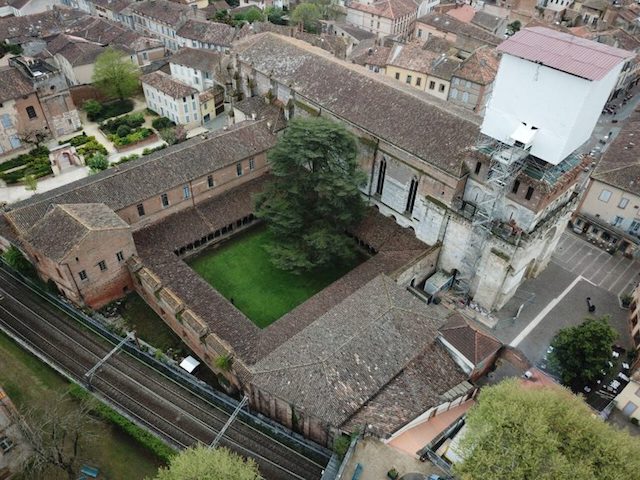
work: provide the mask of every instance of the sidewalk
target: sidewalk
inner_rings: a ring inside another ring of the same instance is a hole
[[[89,167],[74,167],[67,170],[59,176],[50,176],[38,181],[37,187],[36,191],[29,191],[23,186],[12,186],[0,188],[0,202],[12,203],[29,198],[33,195],[51,190],[80,179],[89,176]]]

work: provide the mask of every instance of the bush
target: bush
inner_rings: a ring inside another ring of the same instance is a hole
[[[101,130],[105,131],[109,134],[117,134],[118,129],[122,126],[128,127],[131,129],[135,129],[142,126],[145,120],[143,113],[137,113],[124,116],[109,120],[100,125]]]
[[[83,133],[82,134],[75,137],[73,137],[65,141],[59,141],[58,144],[61,145],[69,143],[72,146],[77,147],[83,145],[89,141],[91,139],[95,139],[95,137],[90,137]]]
[[[78,154],[82,155],[86,158],[89,158],[97,153],[101,153],[107,156],[108,152],[107,149],[94,138],[96,137],[91,136],[89,141],[84,144],[84,145],[77,149]]]
[[[26,258],[18,248],[12,245],[1,255],[6,263],[15,270],[22,274],[32,276],[35,271],[33,265]]]
[[[167,462],[174,456],[176,452],[159,439],[136,425],[103,403],[96,401],[91,409],[92,413],[101,419],[111,423],[118,427],[141,445],[147,448],[163,461]],[[69,392],[70,396],[80,401],[85,401],[91,397],[89,393],[83,388],[76,384],[72,384],[69,388]]]
[[[86,164],[90,167],[92,171],[96,172],[104,170],[108,168],[109,164],[107,156],[99,152],[96,153],[87,160]]]
[[[334,452],[341,458],[343,458],[348,450],[351,443],[351,436],[341,435],[335,439],[333,447]]]
[[[140,128],[123,137],[116,135],[109,135],[109,139],[117,146],[124,146],[136,143],[141,141],[153,134],[153,130],[146,128]]]
[[[88,120],[97,122],[132,111],[134,107],[133,101],[129,99],[122,99],[124,100],[119,100],[101,104],[101,109],[99,113],[95,114],[87,112]]]
[[[117,165],[121,164],[140,158],[140,155],[135,153],[128,156],[125,156],[121,157],[119,161],[114,163],[113,164],[113,165]]]
[[[8,184],[13,184],[22,180],[25,176],[32,175],[36,178],[48,175],[52,172],[48,156],[50,150],[45,146],[41,146],[31,150],[29,153],[20,155],[12,160],[0,164],[0,172],[4,172],[19,167],[24,167],[8,173],[0,173],[0,178]]]
[[[102,105],[98,101],[94,100],[86,100],[82,106],[83,110],[88,114],[88,118],[95,117],[99,116],[102,111]]]
[[[153,128],[157,130],[161,130],[175,125],[175,123],[168,118],[164,117],[160,117],[153,120],[152,123]]]
[[[149,155],[153,153],[161,150],[166,148],[168,146],[166,145],[162,145],[152,148],[144,148],[142,154],[144,156]]]
[[[128,125],[123,124],[118,127],[116,131],[116,135],[120,137],[125,137],[130,134],[132,130],[131,129]]]

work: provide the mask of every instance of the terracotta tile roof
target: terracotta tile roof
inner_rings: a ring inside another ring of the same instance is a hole
[[[75,10],[54,8],[52,10],[37,14],[18,17],[9,16],[0,18],[0,39],[11,39],[20,43],[38,37],[44,37],[58,33],[63,33],[68,24],[79,18],[86,17],[86,13]]]
[[[349,60],[359,65],[370,65],[384,68],[387,64],[388,59],[392,49],[390,47],[378,46],[372,41],[367,40],[362,42],[355,48],[353,50],[349,57]]]
[[[22,75],[18,69],[11,67],[7,67],[3,68],[0,68],[0,85],[3,85],[0,89],[0,102],[16,99],[35,92],[33,85]]]
[[[127,9],[141,16],[150,18],[175,27],[189,15],[191,14],[191,6],[166,0],[144,0],[146,1],[134,2]]]
[[[436,36],[432,35],[423,45],[422,47],[426,50],[432,51],[438,53],[448,53],[456,49],[453,43],[441,37]]]
[[[178,30],[176,35],[181,37],[206,43],[228,47],[234,39],[237,32],[235,28],[229,25],[225,24],[202,20],[190,19],[185,22]]]
[[[51,259],[58,262],[62,261],[73,248],[77,246],[84,237],[91,231],[98,231],[118,229],[128,229],[129,225],[108,207],[101,203],[90,204],[56,205],[39,221],[27,232],[24,238],[28,243]]]
[[[495,30],[499,26],[503,19],[497,16],[488,13],[483,11],[478,11],[474,16],[471,22],[472,24],[491,32]]]
[[[453,75],[480,85],[487,85],[493,82],[497,73],[499,63],[499,59],[497,53],[494,49],[487,47],[483,47],[478,49],[468,58],[463,62],[461,66]]]
[[[342,62],[319,50],[292,39],[266,33],[246,38],[235,45],[241,62],[252,65],[256,70],[272,76],[276,81],[292,86],[310,101],[382,139],[453,175],[462,175],[463,162],[477,139],[479,118],[461,110],[424,92],[405,86],[394,80],[366,72],[354,65]],[[425,130],[438,133],[432,135],[424,134]]]
[[[180,99],[197,93],[198,91],[193,87],[175,79],[171,75],[159,70],[145,75],[140,78],[141,83],[152,87],[175,99]]]
[[[233,104],[234,109],[237,109],[250,118],[255,114],[257,120],[262,120],[264,119],[271,124],[273,132],[281,130],[287,126],[286,120],[284,116],[284,110],[283,105],[267,102],[265,97],[257,96],[245,98],[239,102]]]
[[[441,404],[445,401],[442,394],[463,383],[467,378],[448,353],[439,342],[430,342],[426,347],[408,366],[361,407],[351,418],[341,425],[342,429],[351,432],[362,429],[363,424],[369,426],[370,432],[377,436],[384,438],[428,410]]]
[[[465,319],[459,314],[455,314],[451,316],[446,324],[440,328],[439,332],[442,337],[472,363],[476,365],[493,355],[502,347],[502,343],[492,336],[483,332],[467,323]]]
[[[403,17],[412,13],[416,13],[418,8],[417,4],[412,0],[377,0],[370,4],[361,3],[354,1],[349,4],[347,8],[374,14],[384,18],[394,19]]]
[[[52,55],[59,55],[66,59],[72,66],[76,66],[93,64],[99,55],[105,50],[102,44],[86,40],[82,38],[65,34],[55,35],[47,44],[46,51]]]
[[[110,11],[117,13],[119,13],[136,1],[134,0],[92,0],[95,6],[98,6]]]
[[[524,28],[498,46],[500,52],[505,53],[550,67],[574,75],[591,80],[599,80],[606,76],[611,70],[624,61],[633,57],[633,53],[581,38],[542,27]]]
[[[470,23],[477,11],[470,5],[463,4],[456,8],[451,9],[446,12],[446,14],[456,19],[465,23]]]
[[[126,51],[136,52],[152,48],[160,47],[164,44],[159,40],[143,36],[138,33],[123,27],[118,23],[99,17],[83,17],[74,22],[66,31],[68,34],[105,45],[111,45]]]
[[[199,70],[209,72],[215,71],[219,66],[221,61],[222,55],[217,52],[212,50],[188,48],[183,47],[169,58],[169,62],[172,63],[189,67]]]
[[[438,13],[431,13],[417,19],[416,22],[425,24],[433,27],[441,31],[469,37],[485,44],[495,46],[499,45],[502,39],[474,25],[466,23],[449,16]]]
[[[131,162],[126,163],[91,176],[34,196],[29,199],[11,205],[11,211],[5,214],[18,231],[25,231],[43,217],[51,204],[62,204],[102,202],[115,211],[135,204],[207,174],[213,170],[235,163],[239,160],[251,157],[272,147],[275,143],[275,137],[267,127],[265,122],[244,122],[211,135],[206,139],[199,136],[182,143]]]
[[[428,50],[424,50],[419,44],[397,44],[392,49],[388,59],[387,64],[393,66],[421,73],[427,74],[431,72],[434,63],[441,58],[439,54]]]
[[[636,110],[630,117],[618,135],[605,152],[591,175],[593,179],[601,181],[640,197],[640,110]]]

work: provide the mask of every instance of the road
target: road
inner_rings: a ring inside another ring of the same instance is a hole
[[[619,335],[617,343],[626,348],[632,347],[628,324],[628,310],[621,309],[619,295],[630,290],[640,279],[640,263],[618,255],[611,255],[599,249],[570,231],[566,231],[547,268],[536,278],[525,281],[510,301],[495,315],[499,320],[493,332],[503,343],[518,347],[534,364],[542,359],[551,340],[559,329],[580,324],[588,315],[586,297],[590,297],[597,308],[595,316],[608,315],[611,326],[615,328]],[[521,305],[524,305],[518,318],[514,318]]]
[[[129,418],[174,446],[184,448],[199,442],[209,445],[230,416],[227,411],[187,389],[158,371],[123,352],[119,352],[97,371],[92,381],[95,394]],[[81,384],[85,373],[112,349],[114,346],[82,326],[42,296],[28,288],[0,267],[0,329],[73,380]],[[269,480],[308,480],[320,478],[328,457],[318,454],[311,458],[276,440],[238,418],[230,427],[220,443],[241,454],[255,459],[263,476]]]

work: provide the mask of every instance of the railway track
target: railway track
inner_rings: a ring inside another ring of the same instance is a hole
[[[183,448],[198,442],[209,444],[228,419],[228,411],[187,389],[168,377],[124,352],[119,352],[98,370],[91,381],[97,395],[110,403],[137,423],[148,429],[176,447]],[[111,350],[113,345],[82,326],[36,292],[30,289],[4,269],[0,268],[0,328],[55,365],[74,381],[83,383],[85,373]],[[237,418],[223,437],[221,444],[245,456],[255,459],[263,476],[270,480],[307,480],[320,478],[328,458],[320,454],[309,457]]]

